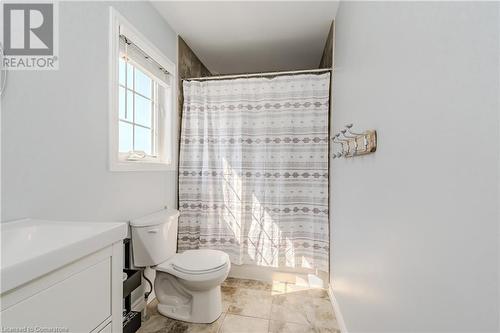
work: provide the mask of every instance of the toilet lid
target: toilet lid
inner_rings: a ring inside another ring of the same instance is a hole
[[[173,268],[181,272],[196,274],[202,273],[206,273],[219,270],[227,265],[227,255],[223,252],[215,250],[207,250],[189,250],[175,255],[171,262]]]

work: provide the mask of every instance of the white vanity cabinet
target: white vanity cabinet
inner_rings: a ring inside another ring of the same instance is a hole
[[[56,246],[48,251],[42,249],[33,253],[26,251],[24,255],[9,255],[7,251],[14,251],[16,246],[8,248],[10,240],[4,236],[15,237],[17,242],[21,239],[32,239],[38,236],[43,238],[44,231],[35,222],[36,227],[30,232],[22,231],[16,235],[8,232],[2,224],[2,269],[0,273],[2,289],[4,278],[9,290],[2,290],[0,298],[1,304],[0,320],[3,331],[50,332],[122,332],[122,288],[123,250],[122,239],[126,236],[126,224],[107,223],[105,224],[93,223],[90,229],[78,229],[74,231],[85,239],[68,236],[72,241],[61,241],[65,246]],[[13,286],[17,276],[29,277],[29,281],[23,282],[26,278],[19,278],[20,285]],[[66,233],[71,231],[71,222],[63,226]],[[56,236],[46,241],[58,243]],[[23,261],[31,263],[22,265]]]

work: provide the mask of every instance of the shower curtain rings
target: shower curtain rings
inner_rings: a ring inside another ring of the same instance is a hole
[[[346,132],[348,133],[348,130],[346,129],[344,129],[340,131],[342,135],[346,138],[348,142],[352,140],[348,140],[350,139],[354,139],[352,141],[354,145],[354,149],[353,156],[356,155],[357,151],[358,151],[358,147],[357,136],[355,135],[347,135]]]
[[[356,133],[351,131],[351,128],[354,126],[352,125],[354,124],[350,123],[346,125],[345,124],[346,132],[350,135],[351,135],[355,137],[359,136],[363,136],[363,141],[364,149],[366,150],[368,146],[368,140],[366,136],[366,133]]]
[[[338,133],[334,136],[333,141],[335,143],[340,144],[342,148],[342,152],[337,154],[337,157],[342,157],[342,156],[346,157],[350,153],[350,149],[349,140],[341,139],[340,137],[340,133]],[[347,149],[344,149],[344,144],[346,145]]]

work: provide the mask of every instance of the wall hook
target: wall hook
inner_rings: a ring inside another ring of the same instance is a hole
[[[368,130],[361,133],[354,132],[350,129],[354,128],[352,123],[346,124],[344,129],[340,130],[332,139],[335,143],[341,144],[342,149],[341,152],[334,154],[335,158],[343,157],[353,157],[367,154],[372,153],[376,151],[377,143],[377,136],[375,130]]]

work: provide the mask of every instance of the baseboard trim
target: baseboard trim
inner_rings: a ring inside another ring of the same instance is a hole
[[[333,292],[332,285],[330,284],[328,288],[328,294],[334,311],[339,328],[341,333],[348,333],[347,328],[344,321],[339,305]]]

